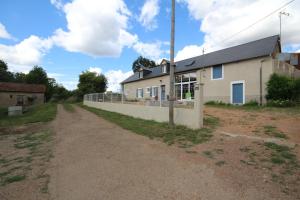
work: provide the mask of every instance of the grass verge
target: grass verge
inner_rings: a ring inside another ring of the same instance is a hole
[[[26,124],[30,123],[41,122],[45,122],[53,120],[55,118],[57,110],[57,105],[53,103],[47,103],[45,104],[39,105],[32,107],[26,112],[22,115],[18,116],[14,116],[0,115],[0,127],[10,126]]]
[[[75,109],[73,105],[69,103],[64,103],[62,104],[64,109],[69,112],[75,112]]]
[[[78,104],[83,108],[103,118],[120,126],[125,129],[132,131],[140,135],[146,136],[152,139],[157,138],[170,145],[178,143],[179,147],[186,148],[190,147],[194,145],[208,141],[213,135],[212,134],[214,130],[218,124],[218,119],[213,117],[205,118],[204,122],[205,126],[201,129],[195,130],[190,129],[184,126],[177,126],[174,128],[170,128],[167,123],[162,123],[156,122],[152,120],[147,120],[136,118],[121,114],[102,110]]]
[[[277,128],[273,126],[267,125],[268,126],[264,126],[264,133],[270,136],[276,137],[279,138],[288,139],[288,137],[282,132],[278,130],[277,129]]]

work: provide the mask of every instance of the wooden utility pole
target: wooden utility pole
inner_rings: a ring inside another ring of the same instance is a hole
[[[174,127],[174,87],[174,67],[175,69],[174,62],[174,47],[175,29],[175,0],[172,0],[172,5],[171,24],[171,33],[170,52],[170,80],[169,99],[169,125],[170,127]]]

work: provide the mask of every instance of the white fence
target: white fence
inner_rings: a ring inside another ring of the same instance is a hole
[[[101,102],[116,103],[127,104],[131,104],[149,106],[168,107],[169,105],[169,101],[167,100],[161,100],[163,101],[152,99],[127,99],[126,96],[119,93],[91,93],[93,94],[88,94],[84,95],[84,101]],[[189,100],[191,101],[174,101],[174,107],[177,108],[182,108],[193,109],[194,107],[194,100]]]

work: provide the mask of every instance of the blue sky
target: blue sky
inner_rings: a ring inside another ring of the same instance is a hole
[[[7,62],[11,70],[27,72],[34,65],[39,65],[46,69],[48,74],[70,89],[76,88],[78,76],[82,71],[89,70],[104,73],[109,79],[109,89],[117,91],[119,82],[131,74],[131,63],[140,55],[148,57],[158,62],[161,58],[169,58],[170,16],[170,1],[160,0],[112,0],[108,1],[96,0],[76,0],[70,1],[62,0],[29,0],[25,1],[13,0],[1,0],[0,29],[0,58]],[[239,2],[232,0],[209,1],[205,0],[176,0],[176,40],[175,49],[176,61],[201,54],[203,48],[207,52],[272,35],[278,34],[278,17],[277,13],[250,29],[227,41],[221,42],[243,28],[259,19],[288,1],[276,0],[271,2],[266,0],[246,1]],[[286,50],[297,52],[300,48],[299,29],[295,25],[299,25],[299,16],[296,11],[300,8],[298,1],[286,6],[283,10],[293,14],[287,19],[283,19],[284,26],[283,37]],[[247,12],[256,9],[256,14]]]

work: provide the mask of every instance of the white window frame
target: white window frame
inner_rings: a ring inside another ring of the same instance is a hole
[[[162,67],[162,73],[167,73],[167,67],[168,66],[164,65]]]
[[[141,71],[137,72],[139,73],[139,79],[142,79],[143,77],[143,71]]]
[[[192,83],[196,84],[197,83],[197,79],[196,81],[191,81],[190,78],[190,74],[189,77],[189,81],[187,82],[182,82],[182,76],[184,73],[183,74],[178,74],[181,75],[181,82],[175,83],[174,86],[174,92],[176,89],[176,85],[180,85],[181,96],[179,100],[177,101],[194,101],[195,97],[189,100],[190,99],[183,99],[183,86],[184,84],[188,84],[189,86],[189,92],[190,90],[190,84]],[[186,73],[185,74],[197,73],[195,72],[188,72],[190,73]]]
[[[213,76],[213,70],[214,66],[211,67],[211,80],[223,80],[224,78],[224,66],[222,63],[222,76],[223,77],[214,79]]]
[[[230,84],[230,103],[233,104],[233,93],[232,95],[233,89],[233,84],[237,84],[242,83],[243,85],[243,103],[241,104],[245,104],[245,80],[240,80],[236,81],[231,81]]]
[[[142,97],[143,99],[143,88],[137,88],[138,92],[137,91],[138,95],[137,98],[141,99]],[[139,91],[142,91],[141,96],[139,96]]]
[[[159,98],[159,87],[157,86],[152,86],[151,88],[152,92],[152,96],[150,97],[155,97],[154,92],[154,88],[157,88],[157,94]]]

